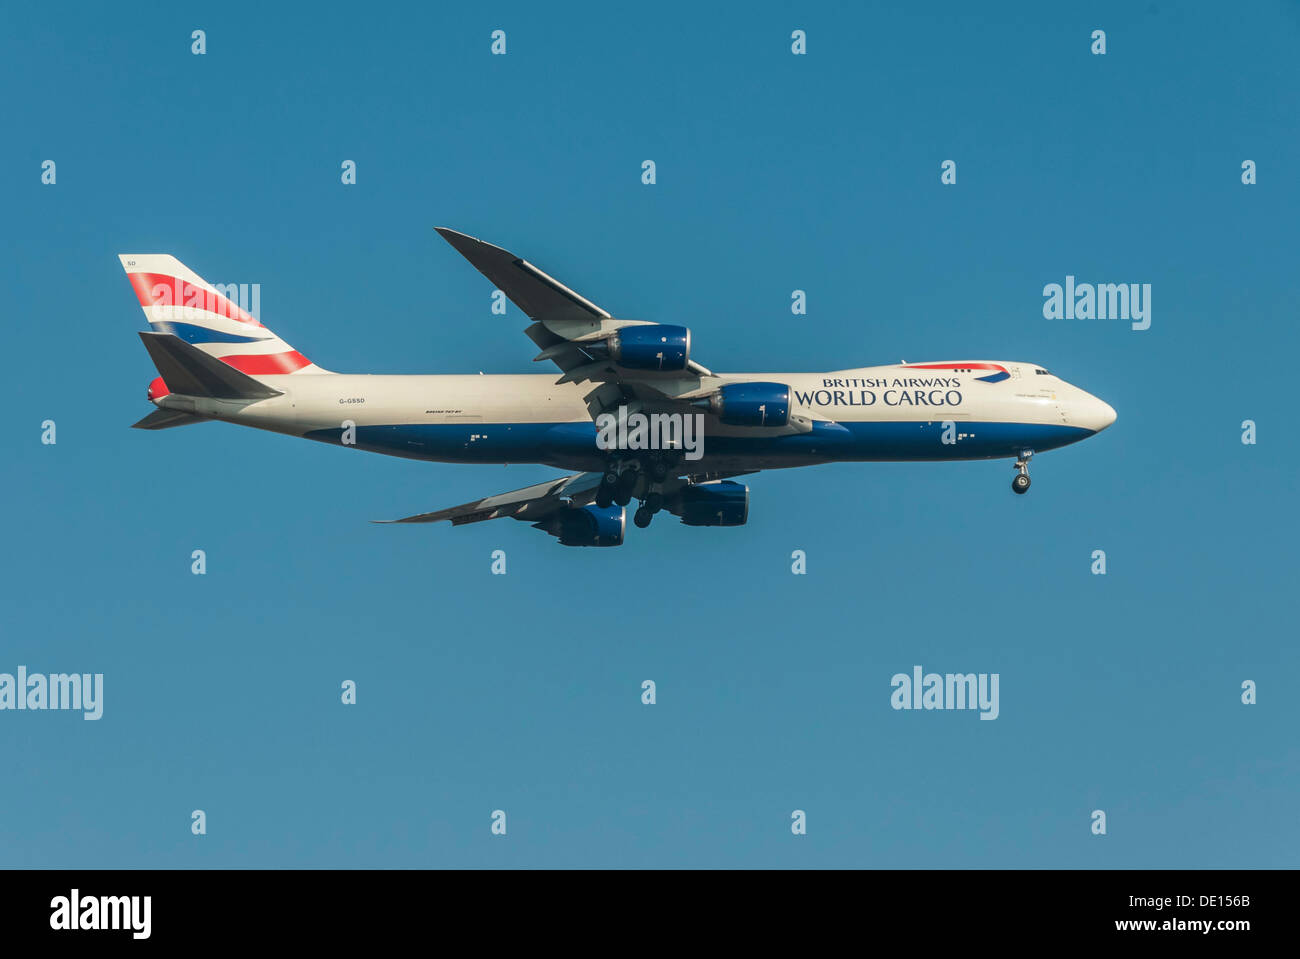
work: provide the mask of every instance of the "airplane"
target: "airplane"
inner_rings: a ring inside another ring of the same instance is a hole
[[[905,363],[813,373],[713,373],[694,358],[687,326],[617,318],[533,265],[508,251],[447,228],[436,230],[530,320],[525,332],[539,350],[533,360],[558,366],[558,375],[366,375],[331,373],[304,357],[238,304],[168,254],[124,254],[119,257],[152,329],[139,334],[159,374],[146,390],[155,410],[133,425],[150,431],[217,420],[392,456],[461,464],[539,464],[572,472],[533,486],[387,522],[468,524],[503,517],[531,523],[567,546],[613,547],[624,543],[627,507],[635,497],[634,525],[643,529],[662,510],[689,526],[732,527],[747,523],[750,490],[734,478],[768,470],[845,461],[944,461],[1013,458],[1013,491],[1022,495],[1030,488],[1030,457],[1091,437],[1116,421],[1113,407],[1034,363],[978,360]]]

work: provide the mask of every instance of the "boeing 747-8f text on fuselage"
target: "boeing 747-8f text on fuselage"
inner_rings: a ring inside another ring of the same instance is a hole
[[[623,543],[627,504],[638,499],[634,523],[643,528],[662,510],[693,526],[739,526],[748,518],[748,488],[732,478],[764,470],[845,461],[937,461],[1012,458],[1015,462],[1014,491],[1027,492],[1029,457],[1090,437],[1115,422],[1116,412],[1105,402],[1032,363],[972,360],[897,364],[817,373],[713,373],[691,353],[691,332],[682,326],[616,318],[523,259],[459,232],[439,228],[439,233],[532,320],[525,331],[539,351],[533,359],[557,365],[558,375],[354,375],[328,372],[291,348],[239,305],[168,254],[125,254],[120,258],[152,329],[140,335],[159,373],[147,391],[155,410],[134,426],[156,430],[216,419],[373,452],[432,461],[469,464],[536,463],[574,472],[523,489],[396,521],[469,523],[502,517],[524,520],[571,546],[614,546]]]

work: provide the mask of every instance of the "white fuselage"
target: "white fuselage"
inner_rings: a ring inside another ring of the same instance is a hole
[[[995,458],[1054,448],[1089,436],[1114,422],[1115,412],[1101,400],[1030,363],[904,364],[815,373],[716,374],[709,385],[763,381],[789,385],[791,414],[811,422],[811,428],[734,427],[683,402],[680,409],[703,417],[702,472],[776,468],[839,460],[922,460]],[[596,443],[596,427],[585,399],[598,383],[556,383],[556,375],[368,375],[310,373],[256,377],[282,395],[250,402],[164,395],[155,404],[249,426],[410,458],[467,463],[542,463],[568,469],[601,469],[608,456]]]

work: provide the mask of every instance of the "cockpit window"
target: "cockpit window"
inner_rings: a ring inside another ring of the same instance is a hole
[[[1038,375],[1050,375],[1048,371],[1044,369],[1039,368],[1035,368],[1035,373]]]

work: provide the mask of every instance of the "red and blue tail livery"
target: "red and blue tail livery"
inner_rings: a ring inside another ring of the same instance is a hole
[[[243,306],[228,297],[231,292],[249,290],[248,284],[221,290],[205,281],[173,256],[162,254],[123,254],[119,257],[151,329],[156,332],[173,335],[245,373],[256,375],[273,375],[303,372],[325,372],[265,327]]]

